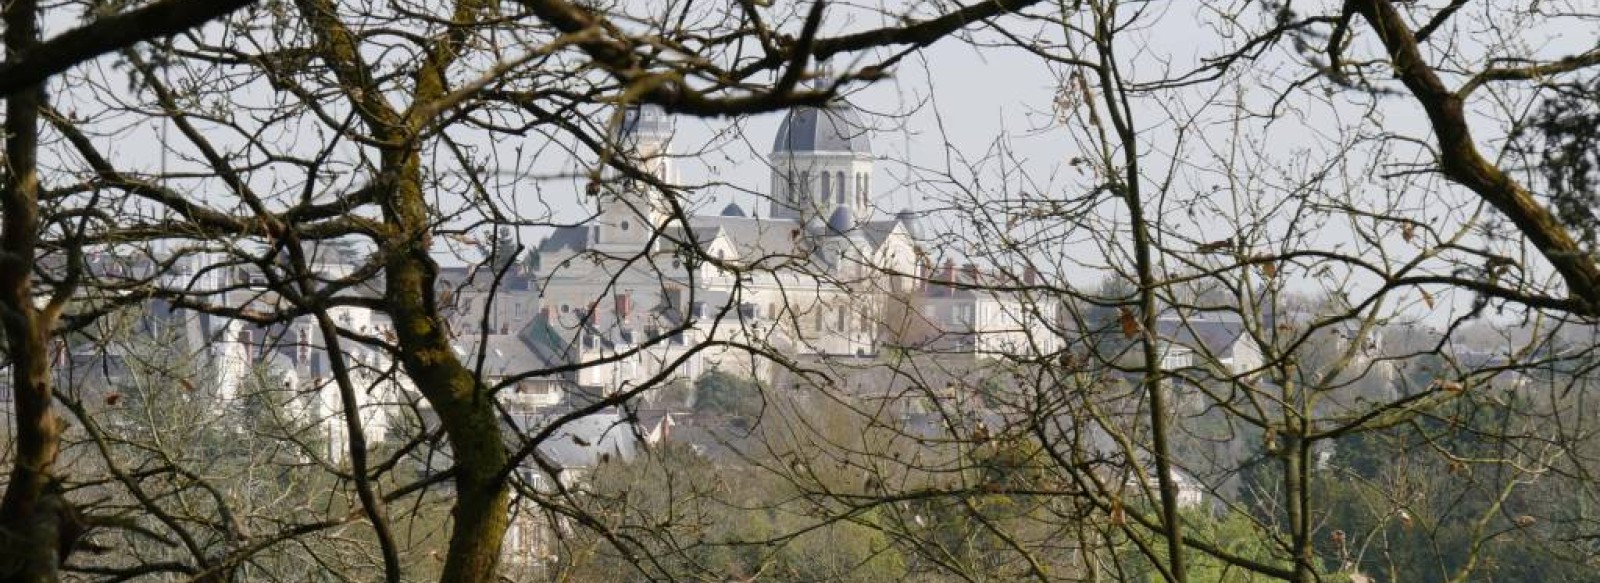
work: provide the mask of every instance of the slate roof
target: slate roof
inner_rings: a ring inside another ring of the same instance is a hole
[[[1157,322],[1157,334],[1163,340],[1217,358],[1232,358],[1235,343],[1244,332],[1243,322],[1236,315],[1222,314],[1197,314],[1182,318],[1173,312],[1161,315]]]
[[[872,221],[863,223],[859,226],[859,230],[866,235],[870,244],[875,248],[883,244],[883,243],[894,230],[899,223],[898,219],[894,220]]]
[[[565,248],[569,248],[576,252],[586,250],[591,246],[592,242],[590,238],[591,230],[590,226],[564,226],[558,228],[547,237],[541,241],[538,247],[538,252],[552,252]]]
[[[921,214],[908,208],[899,211],[895,215],[895,221],[904,223],[910,236],[916,239],[922,239],[925,231]]]
[[[464,337],[458,343],[463,365],[471,369],[477,367],[479,356],[483,352],[483,375],[490,377],[500,377],[552,367],[554,364],[536,352],[529,345],[516,335],[510,334],[496,334],[482,335],[472,334]]]
[[[532,350],[542,361],[547,363],[566,362],[570,360],[575,348],[573,344],[563,339],[562,334],[552,326],[548,318],[542,317],[535,317],[523,330],[519,331],[519,341]]]
[[[715,216],[696,216],[691,219],[690,223],[695,232],[698,242],[704,244],[715,238],[717,233],[724,233],[735,246],[741,256],[748,260],[761,257],[777,255],[792,256],[803,255],[800,245],[802,238],[801,225],[793,220],[779,219],[762,219],[750,217]]]
[[[563,469],[594,468],[605,459],[620,461],[631,461],[642,449],[637,430],[618,413],[608,411],[595,413],[569,421],[563,424],[538,446],[538,451],[550,461]]]

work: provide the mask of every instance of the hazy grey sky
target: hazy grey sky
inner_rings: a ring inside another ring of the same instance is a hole
[[[1418,107],[1406,96],[1372,97],[1353,92],[1321,92],[1318,82],[1285,96],[1282,115],[1269,122],[1263,117],[1232,119],[1241,103],[1254,114],[1266,113],[1280,89],[1305,76],[1308,69],[1288,43],[1279,43],[1236,75],[1204,86],[1151,96],[1132,105],[1148,153],[1143,162],[1150,181],[1163,178],[1169,165],[1174,170],[1173,191],[1214,207],[1189,217],[1195,206],[1182,198],[1154,208],[1172,234],[1203,241],[1225,237],[1234,218],[1261,211],[1261,202],[1284,198],[1296,182],[1340,159],[1327,185],[1379,199],[1396,189],[1430,187],[1431,195],[1404,197],[1408,210],[1447,230],[1472,217],[1472,200],[1455,188],[1442,193],[1425,179],[1407,182],[1381,178],[1374,169],[1399,170],[1400,166],[1372,166],[1375,155],[1394,163],[1424,160],[1420,150],[1401,141],[1375,147],[1378,129],[1426,143],[1430,139]],[[1055,122],[1053,104],[1061,70],[1015,49],[983,48],[949,38],[901,63],[888,80],[850,92],[847,99],[869,113],[875,154],[880,158],[873,188],[880,211],[941,206],[906,170],[906,165],[940,170],[984,157],[1002,137],[1017,160],[1003,164],[990,160],[979,175],[960,177],[994,194],[1019,189],[1018,170],[1032,176],[1027,189],[1047,198],[1062,198],[1086,191],[1093,182],[1066,166],[1085,128]],[[1245,35],[1229,25],[1260,31],[1269,19],[1259,6],[1240,0],[1233,2],[1157,2],[1138,5],[1147,24],[1127,31],[1120,61],[1131,79],[1147,80],[1194,67],[1203,58],[1244,41]],[[729,201],[765,209],[748,191],[765,192],[770,174],[760,159],[768,153],[781,115],[771,114],[743,119],[678,119],[677,152],[709,150],[679,163],[687,183],[722,181],[732,185],[698,193],[700,209],[711,213]],[[1556,55],[1595,46],[1598,30],[1573,28],[1526,30],[1501,22],[1505,30],[1482,46],[1454,45],[1451,56],[1522,54]],[[534,216],[547,206],[559,221],[576,221],[584,214],[580,180],[567,178],[513,183],[503,190]],[[150,146],[158,135],[147,128],[126,128],[104,145],[119,162],[155,169],[160,158]],[[1353,246],[1352,225],[1333,217],[1295,246]],[[510,173],[576,172],[584,163],[552,150]],[[1471,107],[1500,119],[1528,103],[1526,94],[1497,94],[1493,100],[1480,96]],[[515,146],[533,153],[542,145],[535,136],[519,143],[503,137],[493,146],[507,162]],[[1368,30],[1358,30],[1349,54],[1371,59],[1378,54]],[[1215,170],[1230,156],[1248,158],[1250,175],[1222,176]],[[1471,3],[1455,18],[1455,25],[1477,30],[1476,13],[1488,9]],[[1084,243],[1039,251],[1094,257],[1097,248]],[[1477,136],[1488,152],[1498,149],[1496,127],[1483,123]],[[127,73],[110,69],[110,58],[91,65],[115,87]],[[276,98],[269,90],[235,97],[267,106]],[[1273,215],[1261,239],[1274,242],[1273,229],[1287,228],[1284,217]],[[292,187],[295,176],[261,175],[252,180]],[[1181,150],[1174,119],[1193,121]],[[1249,191],[1200,196],[1219,187],[1248,185]],[[1323,0],[1320,6],[1294,5],[1304,13],[1322,11],[1339,3]],[[841,10],[843,27],[872,25]],[[1245,16],[1232,24],[1216,13],[1239,9]],[[1041,24],[1025,22],[1012,31],[1029,35]],[[1395,239],[1384,242],[1402,256],[1411,250]],[[290,132],[273,137],[288,142],[311,137]],[[1113,222],[1120,210],[1108,204],[1102,211]],[[997,40],[996,34],[979,32],[979,40]],[[1344,151],[1357,142],[1369,150]],[[215,138],[226,145],[230,138],[220,131]],[[536,242],[538,233],[530,228],[528,244]]]

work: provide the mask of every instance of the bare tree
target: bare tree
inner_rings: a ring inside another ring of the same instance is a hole
[[[441,301],[436,250],[481,224],[524,229],[553,223],[503,197],[513,186],[495,176],[529,177],[530,169],[501,161],[516,148],[491,148],[483,142],[535,135],[592,160],[582,176],[594,184],[627,178],[662,193],[678,223],[684,215],[682,188],[640,171],[640,161],[619,150],[604,111],[615,105],[651,103],[676,113],[706,116],[756,113],[825,102],[844,87],[877,79],[903,56],[967,26],[1009,13],[1032,2],[981,3],[890,20],[891,24],[825,35],[829,3],[814,3],[801,12],[743,3],[713,8],[678,6],[630,9],[559,2],[457,3],[442,12],[424,6],[306,1],[235,13],[210,26],[184,30],[238,6],[231,4],[128,36],[125,27],[52,65],[26,68],[40,81],[82,57],[162,33],[175,35],[117,51],[116,65],[128,79],[107,78],[97,69],[70,69],[50,81],[65,89],[51,105],[13,96],[11,170],[17,203],[7,209],[19,265],[29,265],[29,240],[39,229],[29,218],[33,132],[24,130],[42,115],[56,136],[51,182],[61,213],[85,216],[70,238],[96,252],[140,258],[138,270],[90,273],[100,304],[73,315],[78,326],[124,305],[150,302],[243,324],[217,339],[260,349],[304,343],[327,355],[328,395],[336,395],[349,452],[327,471],[353,492],[356,512],[279,526],[278,532],[217,548],[196,542],[171,570],[203,578],[232,576],[259,551],[360,518],[369,528],[385,580],[402,579],[401,540],[391,515],[396,500],[424,498],[434,482],[452,485],[451,533],[438,577],[451,581],[490,580],[498,569],[513,477],[562,423],[509,440],[495,394],[522,378],[564,372],[536,367],[493,385],[456,353]],[[10,485],[7,508],[32,508],[43,490],[54,448],[49,386],[19,389],[18,473]],[[396,405],[420,410],[420,431],[374,460],[361,407],[383,378],[414,388],[420,398]],[[62,290],[47,310],[35,310],[26,284],[12,300],[23,317],[8,335],[14,357],[33,355],[16,373],[37,380],[49,375],[43,344],[83,262],[73,250]],[[128,123],[158,126],[160,163],[123,161],[107,144]],[[448,470],[394,486],[393,474],[410,452],[443,438]],[[37,6],[14,5],[13,52],[31,48]],[[833,71],[828,83],[802,88],[819,59],[861,60]],[[630,402],[666,375],[601,400],[588,411]],[[362,250],[343,270],[330,276],[327,255],[351,244]],[[355,309],[382,315],[382,322],[351,324],[341,319]],[[43,580],[55,577],[52,562],[41,558],[28,571]],[[704,249],[685,244],[690,261],[716,263]],[[392,367],[373,364],[348,354],[385,354]],[[178,519],[162,527],[181,539],[191,530]],[[132,97],[111,89],[124,82],[137,89]],[[658,224],[656,237],[675,237],[669,224]],[[241,536],[237,526],[223,525],[224,538]],[[39,557],[65,556],[42,545]],[[498,264],[497,282],[515,264]],[[136,500],[139,486],[123,481]],[[160,473],[181,476],[181,466]]]
[[[8,91],[3,308],[17,410],[15,460],[1,515],[20,580],[56,580],[58,565],[83,578],[292,579],[305,576],[486,581],[505,573],[508,537],[527,575],[558,579],[1171,580],[1468,579],[1493,569],[1530,580],[1583,572],[1597,522],[1554,498],[1564,488],[1594,499],[1591,386],[1595,308],[1600,302],[1585,151],[1596,51],[1549,54],[1528,36],[1594,24],[1592,9],[1353,1],[1328,5],[1006,1],[883,9],[837,4],[449,3],[297,1],[184,10],[167,25],[91,38],[36,65],[38,5],[7,5],[7,64],[58,91]],[[1036,165],[1006,138],[974,157],[950,142],[944,167],[901,160],[924,209],[875,209],[861,114],[836,100],[905,66],[906,58],[951,35],[1012,58],[1057,86],[1045,135],[1068,152],[1061,164]],[[794,109],[840,151],[827,170],[804,166],[789,135],[779,133],[765,219],[735,203],[709,219],[698,208],[727,183],[673,174],[684,156],[722,156],[736,135],[674,151],[667,116],[732,117]],[[113,382],[52,383],[51,343],[63,354],[152,355]],[[147,307],[191,319],[204,345],[164,353],[155,328],[105,332]],[[96,31],[187,4],[160,2],[86,25]],[[59,549],[59,525],[79,522],[100,533]],[[1514,573],[1503,558],[1538,549],[1552,560]],[[583,193],[583,217],[552,211],[567,190]],[[570,405],[555,412],[528,403],[564,393]],[[52,398],[76,421],[64,443]],[[70,481],[55,466],[63,442],[73,454]],[[111,50],[110,68],[71,66]],[[156,154],[129,156],[136,139]],[[274,488],[254,482],[270,466]]]

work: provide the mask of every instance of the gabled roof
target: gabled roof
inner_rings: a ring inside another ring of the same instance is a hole
[[[608,411],[595,413],[565,422],[538,446],[538,451],[552,463],[563,469],[575,469],[592,468],[607,460],[618,461],[629,461],[637,455],[641,448],[638,431],[618,413]],[[540,424],[553,422],[552,418],[541,419]],[[533,432],[539,428],[527,428]]]
[[[564,226],[559,227],[541,242],[538,247],[538,252],[551,252],[566,248],[576,251],[588,250],[592,243],[590,239],[591,228],[587,226]]]
[[[883,220],[881,221],[869,221],[861,224],[860,229],[867,237],[868,242],[875,248],[879,248],[888,238],[901,223],[897,220]]]
[[[537,370],[549,368],[557,364],[538,353],[518,336],[509,334],[494,334],[484,335],[472,334],[459,339],[457,343],[462,364],[470,369],[476,369],[481,353],[483,360],[482,374],[486,377],[502,377]]]
[[[718,234],[725,236],[743,261],[752,261],[765,257],[780,256],[800,257],[805,255],[802,245],[804,234],[799,223],[784,219],[765,219],[750,217],[712,216],[695,216],[690,222],[700,244],[709,243]]]
[[[1231,358],[1237,341],[1244,332],[1244,324],[1236,315],[1217,313],[1192,314],[1184,317],[1172,312],[1161,314],[1157,322],[1157,333],[1161,340],[1175,344],[1218,359]]]

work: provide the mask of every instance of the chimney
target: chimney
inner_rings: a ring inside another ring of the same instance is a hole
[[[952,259],[947,259],[937,280],[940,285],[941,290],[940,295],[953,295],[953,285],[955,281],[955,266]]]
[[[963,274],[965,278],[965,283],[976,285],[978,283],[978,269],[976,265],[971,263],[967,263],[963,265]]]
[[[618,294],[614,296],[616,317],[619,322],[626,320],[629,316],[630,312],[630,304],[631,296],[624,294]]]
[[[1024,284],[1030,286],[1038,284],[1038,271],[1032,266],[1030,265],[1024,268]]]

